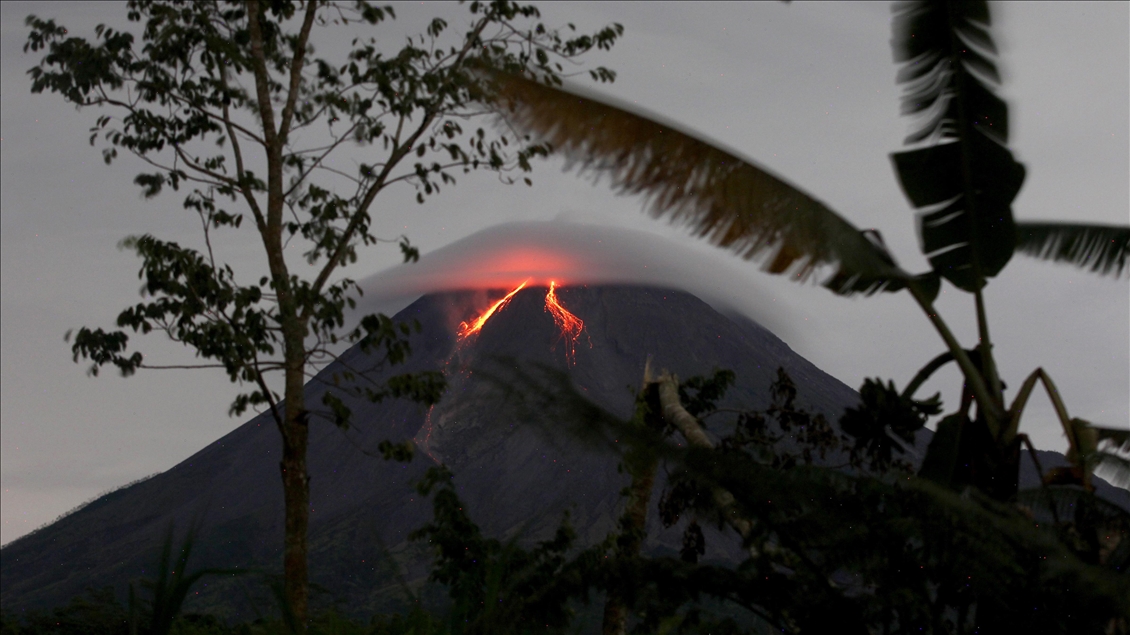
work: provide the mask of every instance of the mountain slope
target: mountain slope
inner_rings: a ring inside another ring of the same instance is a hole
[[[372,360],[354,347],[307,385],[307,407],[317,411],[332,373],[354,367],[375,380],[406,371],[445,370],[451,382],[442,402],[429,412],[414,403],[398,401],[375,404],[342,395],[353,412],[353,425],[346,432],[316,417],[311,429],[309,468],[311,479],[310,563],[315,605],[338,601],[347,613],[363,614],[400,609],[406,600],[404,586],[419,590],[429,566],[426,546],[406,540],[410,532],[430,520],[432,506],[410,486],[437,460],[454,470],[460,495],[487,536],[545,538],[567,512],[583,544],[603,539],[617,518],[626,477],[618,472],[616,456],[584,446],[561,422],[520,416],[522,394],[506,378],[533,377],[544,368],[564,373],[589,400],[618,417],[629,418],[646,359],[685,378],[725,367],[736,372],[737,382],[722,406],[767,407],[769,385],[781,365],[797,383],[801,405],[835,421],[844,408],[857,402],[856,392],[803,359],[771,333],[749,320],[730,319],[685,292],[628,286],[594,286],[557,289],[561,305],[585,322],[572,355],[568,340],[545,307],[546,288],[525,288],[487,321],[478,334],[459,340],[457,327],[502,295],[466,291],[424,296],[398,314],[397,320],[418,319],[423,331],[412,338],[413,355],[404,367],[366,369]],[[114,586],[121,599],[130,580],[151,574],[161,539],[171,522],[180,531],[198,527],[192,566],[250,567],[272,572],[279,569],[283,511],[278,466],[281,444],[271,419],[261,414],[164,473],[105,496],[53,524],[9,544],[0,551],[0,602],[6,612],[62,604],[88,587]],[[274,607],[267,591],[254,576],[204,580],[186,608],[245,620]],[[373,458],[381,441],[412,439],[423,449],[409,465]],[[664,529],[652,522],[645,548],[652,553],[673,553],[681,546],[681,528]],[[734,559],[738,555],[729,542],[708,538],[707,558]]]

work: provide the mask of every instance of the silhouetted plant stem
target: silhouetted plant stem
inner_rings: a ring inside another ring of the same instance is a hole
[[[961,369],[967,384],[982,411],[994,437],[998,437],[1004,413],[1002,408],[998,408],[981,373],[937,312],[932,303],[914,282],[907,286],[912,295],[940,335]]]
[[[1042,381],[1069,443],[1067,457],[1077,471],[1081,486],[1093,491],[1090,470],[1087,465],[1087,457],[1094,449],[1085,446],[1081,434],[1090,425],[1076,419],[1071,419],[1051,377],[1041,368],[1037,368],[1026,379],[1019,390],[1008,413],[1009,428],[1005,432],[1015,435],[1019,425],[1020,418],[1037,380]]]
[[[979,347],[982,363],[982,368],[989,383],[989,388],[997,406],[1001,410],[1005,410],[1001,381],[997,372],[991,352],[992,348],[982,290],[978,290],[974,293],[979,336]]]
[[[1037,454],[1029,438],[1026,434],[1018,435],[1018,436],[1027,449],[1036,469],[1040,482],[1040,487],[1045,496],[1050,511],[1054,522],[1056,526],[1060,526],[1060,520],[1053,496],[1045,479],[1045,473]]]
[[[638,558],[646,535],[647,512],[651,497],[658,461],[652,453],[634,447],[625,454],[624,464],[631,477],[628,501],[619,523],[620,529],[616,547],[617,558]],[[625,635],[627,622],[628,607],[622,592],[613,587],[608,590],[602,621],[602,635]],[[645,367],[642,387],[638,396],[636,410],[632,422],[633,426],[642,429],[646,427],[650,409],[648,395],[658,387],[651,373],[650,358]]]
[[[928,380],[930,376],[945,364],[955,359],[951,352],[946,351],[933,359],[917,373],[901,394],[903,398],[910,399],[913,397],[919,387]]]
[[[959,52],[968,46],[959,39],[958,31],[963,19],[956,3],[948,3],[945,17],[949,22],[947,33],[949,40],[950,69],[953,74],[953,84],[956,94],[953,99],[956,109],[958,134],[957,139],[962,157],[960,164],[964,195],[963,200],[971,220],[979,217],[979,200],[973,181],[972,167],[974,150],[972,144],[973,127],[970,114],[967,109],[968,103],[972,97],[967,82],[966,69]],[[975,247],[978,241],[978,222],[969,222],[970,249],[977,286],[974,292],[981,358],[981,369],[989,383],[990,397],[996,406],[996,412],[1003,412],[1004,408],[1000,385],[991,356],[991,346],[983,297],[983,288],[986,281],[978,251]],[[995,439],[1000,435],[999,425],[993,426],[995,416],[986,416]],[[987,402],[978,395],[978,402],[983,405]]]

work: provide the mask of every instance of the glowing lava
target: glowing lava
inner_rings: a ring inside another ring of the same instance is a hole
[[[562,337],[565,341],[567,359],[571,364],[575,364],[575,355],[576,343],[584,328],[584,322],[560,305],[555,292],[556,282],[551,280],[545,300],[545,310],[551,314],[556,324],[561,331]]]
[[[556,282],[551,280],[545,298],[545,310],[551,314],[566,346],[565,352],[568,363],[575,365],[576,343],[584,329],[584,322],[560,305],[556,293]],[[530,282],[528,278],[502,298],[490,306],[474,320],[461,322],[457,332],[457,345],[444,363],[444,372],[446,376],[452,377],[452,362],[462,355],[466,348],[473,340],[470,336],[477,335],[488,320],[507,305],[512,298]],[[417,433],[418,444],[428,456],[438,463],[440,459],[430,450],[430,441],[433,430],[432,418],[435,404],[427,412],[421,435]],[[457,362],[457,372],[465,378],[470,375],[470,371]]]
[[[457,333],[459,339],[464,339],[468,336],[479,332],[487,320],[497,311],[504,307],[518,291],[525,287],[529,280],[527,279],[501,299],[492,305],[476,319],[470,322],[461,322],[460,327]]]

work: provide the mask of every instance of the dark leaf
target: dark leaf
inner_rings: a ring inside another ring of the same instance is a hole
[[[913,447],[917,431],[923,427],[928,417],[941,411],[940,398],[936,395],[927,400],[917,401],[898,393],[892,381],[884,385],[881,380],[866,379],[860,390],[861,402],[859,406],[847,409],[840,420],[841,430],[855,439],[855,446],[852,451],[855,462],[862,464],[864,457],[869,470],[884,471],[891,466],[894,452],[901,454],[906,452],[907,447]]]
[[[993,95],[982,79],[999,84],[999,76],[991,57],[997,51],[989,32],[990,18],[987,3],[983,1],[931,0],[913,0],[894,3],[892,8],[893,54],[895,61],[902,64],[896,80],[904,86],[902,110],[905,114],[922,113],[917,129],[906,139],[909,144],[929,138],[956,138],[963,134],[954,128],[960,124],[958,110],[963,107],[970,126],[990,128],[992,136],[1002,143],[1007,143],[1007,110],[1001,100]]]
[[[1017,222],[1017,249],[1023,254],[1037,258],[1069,263],[1099,274],[1112,274],[1117,277],[1123,273],[1130,253],[1130,227],[1071,223]]]
[[[1130,485],[1130,459],[1126,455],[1108,451],[1100,450],[1095,453],[1095,474],[1107,480],[1115,486],[1125,488]]]
[[[1010,205],[1024,181],[1025,167],[1013,160],[1009,151],[981,134],[974,131],[967,140],[973,154],[967,162],[962,142],[952,142],[891,155],[904,193],[916,208],[930,210],[918,215],[922,250],[938,273],[960,288],[971,292],[983,285],[984,278],[996,275],[1010,259],[1016,243],[1016,229]]]
[[[699,557],[705,554],[705,538],[700,526],[693,520],[687,527],[683,535],[682,547],[680,551],[681,560],[693,564],[698,562]]]
[[[378,448],[385,460],[390,460],[405,463],[410,462],[414,454],[414,444],[409,440],[398,443],[393,443],[388,440],[382,440],[378,446]]]

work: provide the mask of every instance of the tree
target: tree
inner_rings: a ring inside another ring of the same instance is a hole
[[[1130,582],[1124,574],[1130,552],[1130,513],[1091,495],[1075,497],[1076,508],[1107,517],[1098,523],[1077,514],[1074,528],[1032,517],[1032,510],[994,501],[975,489],[961,495],[903,471],[882,444],[864,443],[871,435],[839,438],[827,423],[796,404],[797,387],[781,368],[771,388],[772,404],[765,412],[741,411],[731,425],[711,421],[715,436],[731,430],[714,445],[704,432],[705,417],[720,413],[708,398],[702,411],[702,390],[690,401],[676,378],[666,374],[658,379],[663,415],[668,427],[680,431],[688,447],[677,460],[659,509],[665,526],[687,513],[733,527],[750,555],[734,572],[716,572],[729,578],[714,587],[709,565],[688,573],[646,576],[659,588],[642,596],[641,615],[645,621],[700,618],[668,598],[693,599],[699,592],[743,606],[782,632],[1026,632],[1122,632],[1130,613]],[[825,453],[844,455],[863,473],[848,474],[827,465]],[[899,419],[915,419],[920,429],[930,408],[904,411]],[[1104,551],[1084,544],[1102,535],[1114,546]],[[696,576],[701,586],[697,588],[682,581]],[[1083,541],[1063,530],[1077,529]],[[662,561],[646,565],[660,570]]]
[[[800,387],[780,368],[769,389],[770,405],[762,411],[717,406],[736,377],[727,370],[681,382],[674,374],[646,375],[634,419],[625,422],[593,403],[561,371],[536,365],[499,369],[498,386],[519,419],[572,430],[581,440],[619,456],[632,481],[622,492],[624,515],[610,536],[564,563],[553,562],[552,575],[535,581],[535,567],[499,569],[521,558],[499,558],[467,519],[464,503],[434,495],[435,521],[426,528],[443,578],[456,602],[471,589],[480,593],[529,583],[520,600],[503,602],[517,610],[590,601],[593,590],[605,594],[604,633],[737,633],[752,632],[823,633],[960,633],[964,632],[1087,633],[1123,632],[1130,616],[1130,512],[1082,491],[1057,514],[1040,503],[1048,488],[1024,492],[1023,506],[996,502],[973,487],[961,494],[910,473],[910,466],[891,459],[891,446],[875,442],[866,428],[840,434],[823,416],[806,410]],[[656,511],[664,526],[684,529],[680,554],[669,557],[639,550],[646,513],[638,495],[660,464],[666,478]],[[709,540],[736,541],[742,550],[741,562],[700,562],[707,541],[702,528],[733,529]],[[895,407],[911,442],[933,408]],[[541,613],[529,621],[563,633],[570,626]],[[450,474],[443,473],[439,482],[451,489]],[[471,606],[493,606],[477,599]]]
[[[142,258],[143,301],[119,313],[116,330],[80,328],[74,336],[73,357],[91,360],[91,374],[110,364],[127,376],[139,369],[160,368],[129,347],[127,329],[142,333],[159,331],[190,348],[206,362],[195,367],[223,368],[232,381],[248,386],[231,404],[232,416],[258,406],[270,412],[283,440],[281,468],[285,504],[284,593],[301,629],[307,614],[308,430],[314,414],[348,426],[348,409],[331,393],[320,412],[304,402],[303,384],[340,339],[381,351],[384,363],[397,364],[411,352],[406,338],[412,328],[381,315],[366,316],[353,331],[343,332],[345,307],[353,307],[358,288],[338,271],[356,260],[358,248],[374,244],[372,207],[377,195],[397,183],[413,185],[420,203],[456,181],[453,172],[531,170],[530,159],[547,154],[547,146],[504,133],[464,130],[463,123],[483,113],[474,100],[482,96],[481,78],[473,69],[484,65],[513,71],[530,68],[543,80],[560,81],[562,62],[613,45],[623,28],[613,24],[592,34],[566,36],[541,24],[536,7],[503,1],[469,3],[470,26],[464,34],[451,34],[445,21],[437,18],[398,51],[386,52],[369,33],[396,13],[364,2],[333,4],[314,1],[164,3],[130,0],[128,19],[140,25],[141,48],[132,32],[99,25],[94,40],[70,35],[62,24],[29,15],[26,51],[46,51],[42,61],[29,71],[32,92],[54,91],[76,106],[105,108],[91,130],[90,142],[104,141],[103,158],[110,165],[123,149],[149,166],[133,180],[147,198],[184,187],[183,208],[200,216],[203,248],[194,249],[148,235],[129,237],[121,243]],[[266,258],[267,269],[248,283],[213,249],[215,232],[241,230],[246,215]],[[403,398],[434,404],[444,388],[440,373],[399,374],[385,385],[362,389],[370,399]],[[336,61],[315,56],[314,33],[332,29],[352,39],[347,57]],[[325,160],[353,143],[366,157],[355,175],[335,170]],[[615,79],[611,70],[600,67],[588,72],[599,82]],[[410,448],[385,443],[385,456],[403,457]],[[398,239],[407,262],[419,256],[405,237]],[[276,372],[282,375],[281,395],[267,381]],[[305,263],[288,258],[301,243]]]
[[[750,161],[630,107],[501,70],[490,73],[495,85],[489,99],[511,126],[535,134],[565,153],[572,166],[610,176],[615,191],[644,195],[652,215],[689,227],[693,233],[748,259],[761,260],[765,271],[803,281],[820,268],[832,267],[823,285],[840,296],[907,290],[941,336],[947,350],[926,365],[900,394],[891,383],[864,385],[872,408],[853,424],[878,426],[871,438],[900,436],[876,409],[885,404],[911,406],[916,389],[938,368],[952,361],[960,367],[965,385],[960,407],[941,421],[923,471],[937,481],[956,488],[972,485],[1003,501],[1015,495],[1021,445],[1027,438],[1018,432],[1022,411],[1037,381],[1042,381],[1068,437],[1074,469],[1047,477],[1090,487],[1090,474],[1099,462],[1125,476],[1130,470],[1125,457],[1100,447],[1104,441],[1124,450],[1130,448],[1130,434],[1070,417],[1050,377],[1039,368],[1023,381],[1011,406],[1006,406],[1002,383],[993,356],[982,290],[1016,253],[1067,263],[1101,274],[1122,275],[1130,252],[1130,227],[1072,223],[1039,223],[1014,220],[1010,205],[1023,184],[1025,170],[1008,149],[1007,105],[992,90],[999,82],[988,6],[984,1],[916,0],[894,4],[894,58],[901,66],[896,80],[905,87],[901,110],[917,119],[905,142],[913,148],[891,156],[904,193],[917,211],[921,245],[932,269],[916,276],[898,267],[876,230],[860,230],[815,198]],[[969,350],[962,346],[933,305],[943,280],[975,297],[979,343]]]

